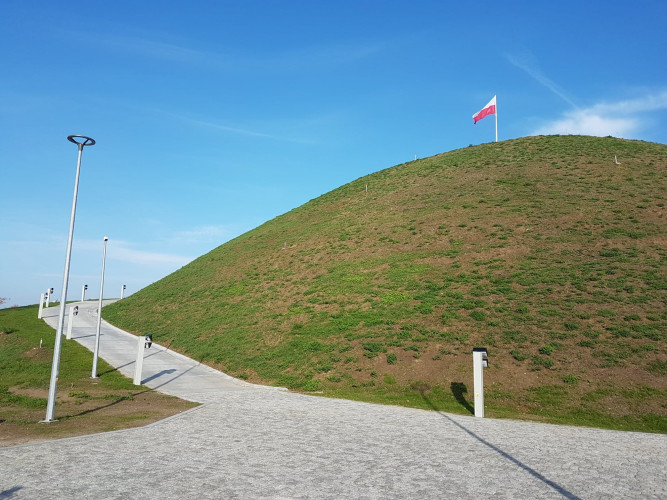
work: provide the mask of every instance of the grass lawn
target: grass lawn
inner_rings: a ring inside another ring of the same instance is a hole
[[[37,318],[38,306],[0,309],[0,447],[45,440],[141,426],[181,412],[198,405],[165,395],[142,386],[134,386],[132,382],[102,360],[98,360],[99,377],[91,380],[92,353],[74,341],[63,341],[55,413],[56,423],[39,423],[45,418],[55,337],[55,331]]]

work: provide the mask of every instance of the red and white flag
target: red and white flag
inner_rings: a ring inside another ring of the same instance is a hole
[[[487,116],[496,114],[496,97],[495,95],[483,109],[473,115],[473,119],[475,124],[479,121]]]

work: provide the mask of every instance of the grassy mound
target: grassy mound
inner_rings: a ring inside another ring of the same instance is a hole
[[[342,186],[219,247],[145,289],[105,309],[105,319],[136,333],[153,333],[157,341],[239,377],[329,395],[470,413],[473,346],[487,346],[491,365],[485,372],[487,414],[623,428],[667,431],[667,382],[665,280],[666,233],[664,195],[667,190],[667,146],[612,138],[551,136],[527,138],[467,148],[385,169]]]

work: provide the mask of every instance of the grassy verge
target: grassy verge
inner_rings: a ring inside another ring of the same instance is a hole
[[[657,433],[667,433],[667,420],[664,416],[653,413],[642,413],[623,415],[611,415],[607,412],[568,404],[559,406],[568,394],[555,388],[561,397],[547,404],[537,403],[525,397],[523,401],[523,411],[507,399],[507,394],[490,391],[486,392],[485,417],[490,418],[501,418],[532,421],[562,425],[581,426],[627,431]],[[472,389],[461,383],[442,384],[431,387],[426,384],[417,382],[408,387],[375,387],[367,391],[361,391],[357,388],[330,389],[309,393],[314,395],[374,403],[393,405],[467,415],[473,415],[474,411]],[[606,396],[624,397],[621,390],[608,392]],[[554,392],[554,387],[540,387],[537,392]],[[651,395],[664,399],[664,393]]]
[[[156,392],[144,387],[138,387],[101,359],[98,360],[99,378],[91,380],[92,353],[74,341],[63,341],[55,414],[58,422],[46,424],[38,423],[45,418],[55,335],[54,330],[37,318],[37,306],[0,309],[0,446],[4,446],[140,426],[153,422],[195,406],[196,404]]]

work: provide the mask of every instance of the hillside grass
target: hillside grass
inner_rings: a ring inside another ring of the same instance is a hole
[[[395,166],[344,185],[217,248],[174,273],[104,310],[105,319],[136,333],[153,333],[156,341],[240,378],[338,397],[472,413],[472,347],[487,346],[491,364],[485,372],[486,415],[637,430],[667,432],[667,347],[665,193],[667,189],[667,146],[612,138],[548,136],[485,144]]]

